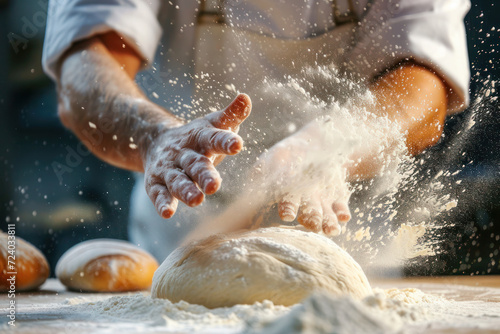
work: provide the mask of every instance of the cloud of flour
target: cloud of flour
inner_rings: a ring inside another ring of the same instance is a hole
[[[314,194],[327,188],[334,200],[346,195],[340,184],[346,180],[346,165],[358,163],[357,157],[365,155],[375,156],[374,160],[383,161],[380,176],[385,181],[379,187],[381,191],[395,190],[402,177],[402,173],[398,168],[404,161],[408,161],[404,139],[398,127],[386,117],[375,115],[375,99],[371,92],[362,85],[340,75],[335,67],[309,67],[303,70],[300,76],[290,76],[282,80],[266,80],[262,94],[265,98],[278,100],[283,109],[291,111],[289,115],[281,117],[289,122],[289,136],[261,156],[256,166],[259,170],[259,176],[253,179],[253,189],[260,191],[269,202],[277,197],[292,193],[307,194]],[[268,157],[276,154],[276,150],[284,151],[282,161],[276,161],[282,156],[267,161]],[[292,152],[286,152],[286,145],[292,147]]]
[[[286,196],[315,194],[325,192],[334,200],[351,193],[350,208],[353,217],[341,235],[333,239],[350,253],[365,267],[399,268],[407,259],[439,253],[440,230],[444,227],[434,221],[435,217],[454,208],[457,204],[444,180],[449,173],[444,171],[426,179],[422,179],[422,156],[417,159],[408,156],[403,135],[396,125],[385,116],[379,116],[374,96],[365,86],[339,74],[334,67],[308,67],[298,75],[277,79],[266,79],[261,92],[262,99],[274,100],[282,109],[267,117],[271,124],[281,122],[287,125],[287,133],[283,134],[283,140],[270,148],[262,149],[263,153],[248,171],[244,188],[215,220],[222,225],[228,225],[234,228],[268,226],[282,223],[276,213],[276,201]],[[346,179],[346,164],[357,162],[355,157],[369,154],[382,163],[379,176],[368,180],[351,180],[344,189],[341,185]],[[294,150],[287,152],[285,147],[288,142],[287,136],[296,137],[300,137]],[[286,152],[273,159],[268,159],[276,150],[283,148]],[[272,125],[268,131],[273,131]]]

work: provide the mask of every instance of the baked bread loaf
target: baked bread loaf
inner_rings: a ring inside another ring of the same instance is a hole
[[[64,253],[56,265],[56,276],[68,289],[78,291],[101,292],[121,292],[148,289],[151,284],[153,275],[158,266],[157,262],[149,253],[126,241],[107,239],[94,239],[77,244]]]
[[[13,243],[14,239],[9,237],[7,233],[0,232],[0,291],[3,292],[9,291],[14,280],[7,280],[15,276],[15,291],[20,291],[36,289],[44,283],[49,276],[50,270],[46,258],[36,247],[19,237],[15,236],[15,244]],[[15,267],[10,267],[12,265]]]

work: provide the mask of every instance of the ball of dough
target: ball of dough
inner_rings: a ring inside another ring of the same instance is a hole
[[[5,233],[0,232],[0,292],[10,291],[11,281],[6,280],[14,276],[8,272],[16,272],[15,277],[15,291],[31,290],[37,288],[43,284],[49,276],[50,270],[46,258],[36,247],[19,237],[15,236],[15,248],[9,246],[9,235]],[[15,264],[15,268],[11,268],[12,262]]]
[[[203,305],[210,308],[233,306],[237,304],[249,304],[269,300],[275,304],[288,306],[299,302],[316,290],[325,290],[337,296],[348,295],[361,299],[372,292],[370,285],[362,269],[351,256],[330,239],[315,233],[277,227],[223,234],[218,234],[176,249],[163,263],[154,275],[151,295],[157,298],[166,298],[173,302],[183,300],[190,303]]]
[[[118,292],[140,290],[150,288],[154,272],[158,267],[158,263],[149,253],[130,243],[121,240],[101,239],[94,239],[77,244],[64,253],[56,265],[56,276],[68,289],[79,291],[108,292]]]

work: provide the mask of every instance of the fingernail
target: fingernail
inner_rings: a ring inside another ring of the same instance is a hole
[[[284,198],[279,204],[278,207],[278,212],[280,217],[282,221],[289,222],[291,222],[295,220],[297,215],[297,211],[298,207],[291,202]]]
[[[333,230],[334,230],[332,226],[325,223],[323,223],[323,232],[327,235],[329,236],[332,235]]]
[[[281,220],[285,222],[291,222],[295,220],[295,214],[292,212],[283,212],[281,215]]]
[[[341,212],[337,213],[337,219],[341,222],[345,222],[349,221],[351,217],[350,214],[351,213],[345,212]]]
[[[341,230],[340,225],[338,228],[334,228],[329,235],[334,236],[339,236],[341,232]]]
[[[341,231],[342,231],[341,226],[337,223],[330,221],[324,221],[322,225],[324,233],[329,236],[336,236],[340,235]]]
[[[308,217],[307,221],[307,225],[309,225],[311,230],[317,232],[321,230],[322,224],[321,218],[318,216],[315,215],[313,216]]]
[[[167,219],[172,217],[173,213],[170,207],[166,205],[164,205],[161,209],[160,214],[163,218]]]
[[[228,139],[226,151],[230,152],[231,153],[236,153],[240,151],[242,146],[237,138],[233,138],[229,140]]]
[[[204,183],[203,189],[205,194],[212,194],[217,190],[217,186],[214,179],[212,178],[207,178]]]
[[[201,192],[199,193],[188,192],[187,196],[186,194],[186,198],[187,204],[191,207],[193,207],[198,205],[202,203],[200,202],[203,202],[204,196]]]

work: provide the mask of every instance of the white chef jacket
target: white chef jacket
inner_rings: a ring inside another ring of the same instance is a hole
[[[463,109],[469,102],[468,88],[470,76],[463,19],[471,4],[466,0],[336,0],[337,5],[341,11],[350,4],[355,15],[360,21],[352,48],[345,54],[346,66],[352,71],[364,78],[371,79],[404,58],[410,58],[434,70],[443,78],[450,88],[448,110],[449,114]],[[43,67],[50,78],[55,78],[56,65],[59,58],[75,41],[82,40],[94,35],[114,30],[124,37],[146,61],[147,66],[154,62],[156,50],[165,57],[174,52],[177,59],[184,59],[183,63],[170,63],[169,74],[163,80],[177,83],[190,71],[196,23],[199,4],[198,0],[172,0],[168,1],[154,0],[50,0],[47,25],[43,54]],[[305,38],[318,35],[335,27],[330,1],[326,0],[225,0],[224,6],[232,25],[279,38]],[[176,88],[190,85],[174,85],[172,97],[179,96]]]
[[[467,0],[361,0],[351,0],[351,12],[359,21],[352,45],[343,55],[343,62],[337,62],[353,73],[368,80],[405,58],[411,58],[435,70],[447,83],[450,88],[448,112],[452,113],[461,109],[468,103],[469,66],[467,56],[463,18],[470,5]],[[126,39],[146,61],[148,65],[154,64],[156,68],[162,68],[159,80],[166,84],[155,91],[166,101],[175,101],[173,105],[163,104],[175,112],[176,101],[191,94],[184,91],[191,87],[187,73],[193,72],[194,46],[199,3],[195,0],[162,1],[156,0],[74,0],[70,1],[52,0],[50,4],[43,58],[43,66],[48,75],[54,78],[58,59],[75,42],[113,29]],[[332,2],[328,0],[225,0],[223,14],[229,24],[235,27],[282,39],[300,39],[318,36],[333,29],[342,22],[332,12]],[[180,204],[176,216],[169,221],[165,221],[156,215],[154,208],[144,190],[143,182],[140,176],[132,195],[130,231],[132,241],[146,248],[161,261],[173,249],[192,227],[199,208],[188,208]],[[335,0],[341,15],[348,7],[348,0]],[[369,1],[369,10],[364,9]]]

